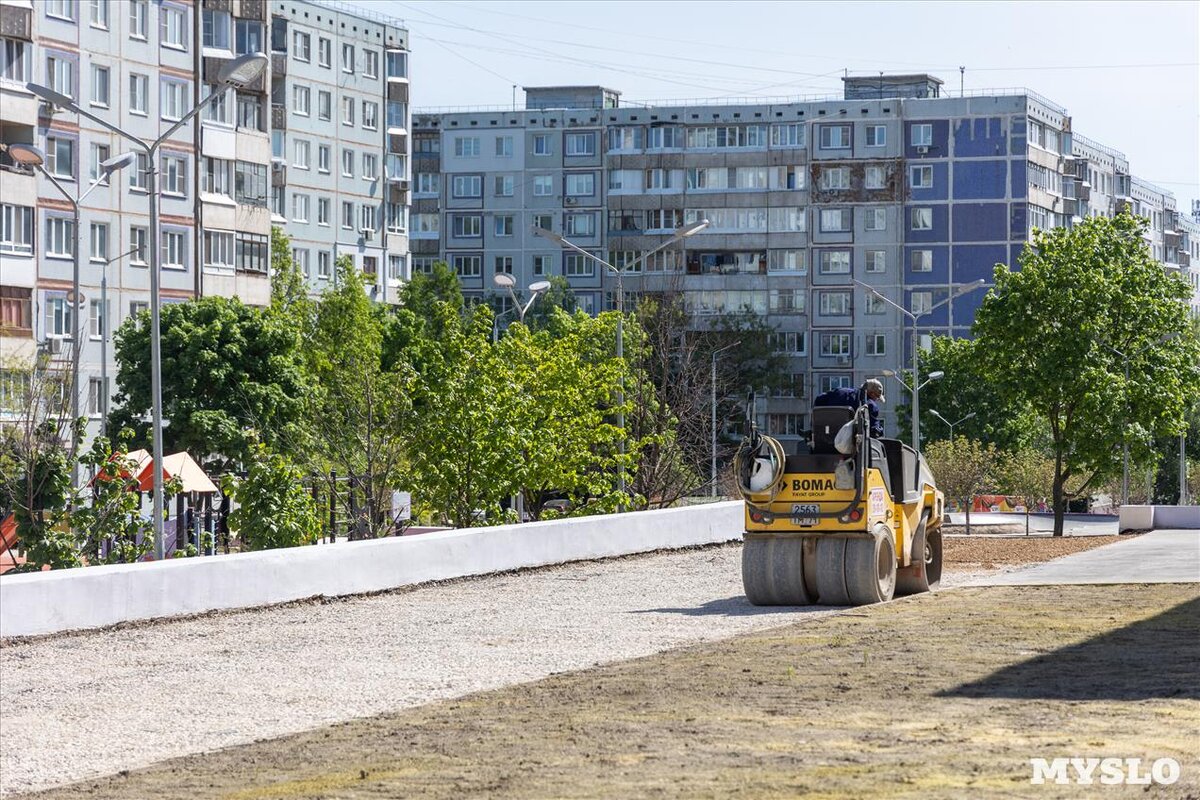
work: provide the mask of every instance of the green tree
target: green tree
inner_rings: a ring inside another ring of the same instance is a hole
[[[435,328],[442,316],[436,309],[439,303],[446,303],[457,313],[463,313],[464,303],[460,282],[454,271],[444,262],[434,262],[431,273],[414,273],[411,280],[400,289],[399,298],[400,306],[416,315],[425,321],[427,325]]]
[[[125,430],[114,445],[104,436],[96,437],[81,462],[93,476],[91,501],[74,509],[70,514],[70,526],[78,535],[89,564],[134,563],[154,549],[153,528],[151,520],[143,518],[140,512],[141,499],[137,477],[137,462],[127,456],[130,431]],[[178,478],[164,486],[166,501],[178,491]]]
[[[253,443],[260,440],[280,450],[295,439],[295,428],[301,417],[305,387],[302,365],[300,331],[283,316],[244,304],[235,298],[209,297],[163,307],[161,349],[163,416],[171,422],[164,429],[164,446],[167,451],[186,450],[203,458],[215,454],[237,463],[245,460]],[[110,416],[110,429],[131,428],[144,443],[150,434],[145,419],[151,408],[149,327],[131,319],[120,327],[114,340],[117,365],[117,406]]]
[[[923,455],[935,479],[937,487],[949,498],[959,502],[964,510],[967,534],[970,534],[970,514],[974,497],[994,483],[1001,458],[994,445],[960,437],[954,439],[935,442],[923,450]]]
[[[1127,440],[1136,461],[1147,460],[1154,437],[1179,435],[1186,399],[1200,381],[1200,345],[1187,323],[1188,286],[1177,276],[1169,275],[1151,258],[1144,240],[1146,221],[1123,213],[1114,218],[1091,217],[1069,229],[1038,230],[1021,255],[1019,271],[997,264],[994,289],[985,298],[973,325],[986,374],[1006,405],[1027,404],[1047,426],[1056,470],[1051,493],[1055,510],[1055,535],[1062,535],[1064,507],[1071,494],[1086,495],[1096,484],[1120,468],[1122,442]]]
[[[1001,453],[996,471],[996,480],[999,490],[1005,494],[1020,497],[1025,507],[1025,517],[1026,535],[1029,535],[1031,507],[1051,495],[1054,478],[1054,461],[1043,452],[1033,448],[1024,448],[1019,450]]]
[[[320,536],[321,523],[315,501],[303,485],[301,471],[284,456],[270,452],[260,444],[252,450],[246,478],[239,480],[227,475],[222,489],[239,504],[229,517],[230,528],[240,537],[245,550],[258,550],[314,544]]]

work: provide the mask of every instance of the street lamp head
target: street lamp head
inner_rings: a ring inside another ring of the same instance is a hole
[[[564,241],[563,237],[547,229],[536,226],[532,227],[532,231],[535,235],[553,242],[556,244],[562,245]]]
[[[268,57],[261,53],[251,53],[236,58],[228,62],[223,66],[218,74],[218,83],[225,86],[235,88],[244,88],[259,78],[268,63]]]
[[[700,232],[700,231],[709,226],[710,222],[706,218],[681,227],[675,231],[676,238],[686,238]]]
[[[935,417],[948,425],[950,424],[937,410],[931,409],[929,413]]]
[[[516,283],[514,278],[510,275],[506,273],[498,273],[493,276],[493,281],[495,285],[504,288],[513,288]]]
[[[930,381],[939,380],[943,378],[945,374],[944,371],[934,371],[927,376],[927,380]]]
[[[961,421],[965,421],[975,417],[976,416],[976,412],[972,412],[963,417]]]
[[[107,176],[132,164],[136,159],[136,153],[130,151],[126,152],[100,162],[101,171],[103,175]]]
[[[42,150],[31,144],[25,144],[18,143],[8,145],[7,151],[11,159],[19,165],[29,167],[39,167],[43,165],[45,161],[45,155]]]
[[[897,377],[897,372],[893,370],[889,369],[885,369],[881,371],[882,375],[886,377]]]
[[[544,280],[532,283],[528,288],[531,293],[537,294],[549,290],[551,287],[551,282]]]
[[[26,89],[39,98],[51,104],[62,108],[71,109],[76,108],[75,102],[71,97],[44,86],[30,82],[26,84]]]

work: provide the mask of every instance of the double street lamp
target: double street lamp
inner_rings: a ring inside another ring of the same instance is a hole
[[[976,412],[971,412],[954,422],[950,422],[937,411],[935,410],[931,410],[931,414],[949,427],[950,431],[950,438],[953,442],[954,436],[954,428],[958,425],[976,416]]]
[[[163,510],[164,506],[162,472],[163,455],[162,428],[160,297],[160,267],[158,173],[157,154],[162,145],[200,113],[205,107],[222,96],[224,92],[214,91],[154,140],[148,140],[124,130],[81,107],[70,97],[46,86],[28,82],[26,89],[48,103],[88,119],[131,142],[146,158],[150,227],[149,233],[150,299],[151,388],[153,457],[153,524],[156,559],[165,558],[165,548]],[[268,64],[268,57],[260,52],[240,56],[225,63],[218,72],[216,84],[219,89],[241,89],[256,81]]]
[[[73,347],[71,370],[71,394],[70,411],[72,423],[72,445],[77,453],[80,442],[75,434],[75,422],[80,418],[79,399],[80,395],[79,378],[81,354],[83,343],[82,324],[83,300],[80,289],[80,248],[82,237],[80,208],[84,199],[97,187],[108,183],[110,176],[137,160],[134,152],[127,152],[100,162],[98,177],[79,195],[74,197],[56,177],[45,168],[46,156],[42,150],[31,144],[10,144],[7,149],[13,161],[23,166],[37,169],[56,189],[70,205],[72,210],[72,290],[68,303],[70,310],[71,332]],[[76,489],[79,484],[79,471],[78,458],[73,458],[72,483]],[[107,306],[102,302],[102,324],[108,329]],[[102,352],[102,359],[107,355]],[[106,397],[101,401],[107,403]]]
[[[623,339],[624,299],[622,279],[625,273],[633,271],[652,255],[678,242],[699,232],[709,225],[709,220],[698,220],[675,230],[668,240],[621,267],[616,266],[549,230],[535,226],[532,230],[534,234],[555,244],[574,251],[595,262],[616,275],[617,333],[617,359],[623,359]],[[617,423],[622,432],[620,447],[621,460],[619,478],[619,489],[622,496],[622,510],[626,488],[624,458],[627,446],[625,435],[623,376],[618,391],[618,414]]]
[[[912,394],[911,414],[912,422],[912,446],[916,456],[920,455],[920,419],[919,390],[925,384],[919,384],[919,348],[918,320],[961,296],[984,286],[986,282],[982,279],[954,287],[949,296],[919,313],[910,311],[881,293],[874,287],[854,278],[856,283],[878,299],[894,308],[910,320],[912,327],[912,337],[911,350],[913,385],[910,390]],[[942,377],[942,373],[934,373],[929,376],[929,380],[933,380]],[[920,470],[916,470],[918,485],[920,480]],[[894,373],[890,373],[894,377],[899,377]],[[890,371],[884,371],[885,376]]]
[[[516,311],[522,324],[527,313],[537,300],[540,295],[551,288],[551,282],[543,280],[535,282],[529,285],[530,298],[522,305],[515,291],[516,282],[512,275],[505,273],[498,273],[493,276],[493,284],[506,289],[513,302],[513,308],[495,316],[493,326],[493,343],[498,339],[498,323],[501,316]]]

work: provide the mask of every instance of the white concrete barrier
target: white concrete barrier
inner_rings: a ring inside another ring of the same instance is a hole
[[[1118,530],[1122,532],[1128,530],[1149,530],[1153,528],[1154,512],[1154,507],[1147,505],[1123,505],[1119,507]]]
[[[1153,529],[1200,529],[1200,506],[1160,506],[1154,506]]]
[[[743,535],[743,503],[733,501],[670,509],[441,532],[404,537],[137,564],[104,566],[0,576],[0,637],[27,636],[107,626],[123,622],[194,614],[215,610],[257,607],[317,596],[344,596],[390,589],[430,581],[650,551],[737,540]]]

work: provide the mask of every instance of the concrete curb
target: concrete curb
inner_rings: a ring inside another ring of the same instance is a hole
[[[1119,530],[1123,532],[1127,530],[1183,529],[1200,529],[1200,506],[1132,505],[1127,505],[1120,508],[1119,519]]]
[[[413,536],[219,556],[0,576],[0,639],[110,626],[118,623],[270,605],[318,596],[345,596],[392,589],[431,581],[741,539],[743,529],[743,503],[732,501],[680,508],[450,531]]]

